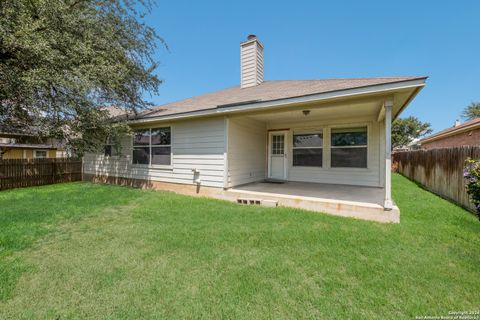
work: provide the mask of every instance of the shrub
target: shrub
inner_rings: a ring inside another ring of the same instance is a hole
[[[463,175],[465,182],[465,187],[470,198],[476,209],[478,216],[480,220],[480,160],[476,159],[467,158],[465,162],[465,166],[463,171]]]

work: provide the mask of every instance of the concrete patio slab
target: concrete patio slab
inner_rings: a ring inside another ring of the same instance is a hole
[[[278,201],[279,206],[284,206],[304,209],[360,219],[369,220],[386,223],[398,223],[400,220],[400,213],[398,207],[394,206],[392,210],[384,210],[383,204],[384,192],[384,188],[379,188],[356,186],[294,182],[286,182],[282,184],[261,182],[258,182],[237,187],[226,190],[227,198],[234,201],[239,198],[247,199],[251,198],[263,200],[271,200]]]

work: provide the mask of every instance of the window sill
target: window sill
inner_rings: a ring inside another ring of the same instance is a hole
[[[323,171],[343,172],[350,171],[367,172],[371,171],[370,168],[365,168],[345,167],[330,167],[322,166],[324,167],[314,166],[291,166],[291,169],[305,170],[312,169]]]
[[[362,171],[369,171],[369,168],[351,167],[331,167],[330,169],[334,170],[335,171],[343,171],[347,170]]]
[[[321,169],[326,169],[322,166],[310,166],[296,165],[292,165],[293,168],[308,168],[306,169],[310,168]]]
[[[135,168],[151,169],[166,170],[173,170],[173,165],[152,165],[136,164],[132,164],[132,167]]]

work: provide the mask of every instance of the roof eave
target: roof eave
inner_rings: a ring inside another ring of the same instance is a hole
[[[54,149],[56,150],[60,148],[58,147],[49,145],[45,145],[25,144],[0,144],[0,148],[22,149],[47,149],[51,150]]]
[[[429,137],[427,137],[419,141],[419,144],[432,142],[440,139],[452,136],[463,133],[467,131],[476,129],[480,128],[480,123],[476,123],[471,125],[460,128],[456,130],[449,131],[444,133],[438,133]]]
[[[221,108],[215,107],[201,110],[175,114],[142,118],[128,121],[133,124],[138,124],[162,121],[169,121],[196,117],[217,115],[221,115],[239,112],[264,110],[270,108],[274,108],[293,105],[297,104],[344,98],[369,94],[386,93],[398,90],[411,88],[416,90],[410,98],[400,109],[401,112],[425,84],[426,77],[417,78],[389,83],[373,85],[361,87],[331,91],[327,92],[296,97],[265,101],[256,102],[245,104],[244,103]]]

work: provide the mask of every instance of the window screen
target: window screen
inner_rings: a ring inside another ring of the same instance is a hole
[[[323,134],[319,132],[315,133],[301,133],[293,135],[293,166],[315,166],[320,167],[322,166],[323,150]]]
[[[142,129],[134,131],[133,144],[133,155],[132,160],[133,164],[158,165],[171,165],[171,128],[169,127],[160,128]]]
[[[334,167],[361,168],[367,168],[367,144],[368,140],[367,127],[360,127],[356,128],[339,128],[331,130],[331,166]]]

